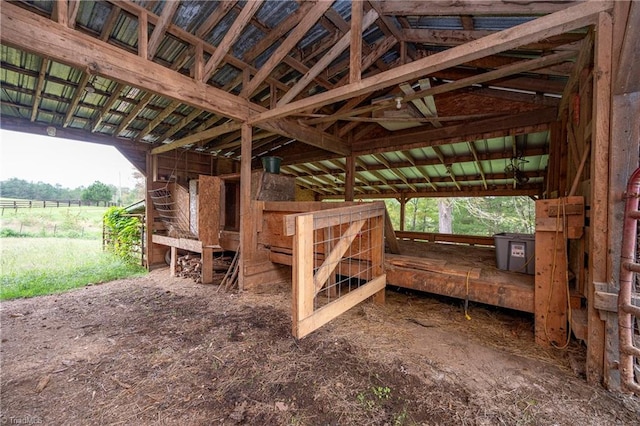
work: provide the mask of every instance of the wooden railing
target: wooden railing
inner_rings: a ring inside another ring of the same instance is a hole
[[[296,338],[302,338],[359,303],[374,295],[377,302],[383,302],[386,279],[384,272],[384,228],[385,208],[383,203],[365,203],[365,204],[305,213],[293,214],[285,216],[285,235],[293,237],[293,310],[292,314],[293,334]]]
[[[102,206],[106,207],[115,206],[116,203],[105,201],[70,200],[0,200],[0,209],[39,208],[49,208],[81,206]]]

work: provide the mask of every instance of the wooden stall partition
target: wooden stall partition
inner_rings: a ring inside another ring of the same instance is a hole
[[[536,267],[534,299],[535,303],[535,334],[536,344],[559,347],[566,345],[568,335],[569,309],[568,311],[569,296],[568,239],[581,239],[584,231],[584,197],[565,197],[563,198],[536,201],[535,263]]]
[[[386,285],[386,276],[383,272],[384,264],[384,220],[385,208],[383,203],[363,203],[363,204],[307,213],[289,215],[285,217],[285,235],[293,237],[292,334],[297,338],[302,338],[371,296],[379,303],[384,301],[384,289]],[[354,282],[352,277],[343,277],[340,268],[345,259],[356,261],[360,268],[365,268],[357,275],[361,277]],[[326,235],[334,235],[334,239],[327,246]],[[329,286],[335,287],[335,291],[322,292],[323,289],[329,290]],[[321,262],[317,262],[319,253],[323,254]],[[330,251],[325,253],[326,247],[330,247]],[[332,232],[325,232],[329,227]]]

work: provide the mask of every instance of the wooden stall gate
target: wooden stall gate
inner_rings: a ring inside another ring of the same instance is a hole
[[[386,276],[384,272],[384,230],[385,208],[383,203],[378,202],[359,205],[284,216],[285,235],[293,236],[292,333],[297,338],[302,338],[371,296],[378,303],[384,303],[384,291],[386,284]]]

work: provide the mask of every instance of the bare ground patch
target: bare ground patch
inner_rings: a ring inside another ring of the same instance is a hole
[[[278,287],[269,294],[230,294],[217,292],[217,287],[199,285],[185,279],[170,279],[166,270],[158,270],[143,278],[117,281],[57,295],[1,303],[1,417],[5,421],[29,420],[46,424],[279,424],[363,425],[444,424],[490,425],[499,424],[638,424],[640,404],[636,398],[612,394],[586,384],[583,376],[584,350],[576,342],[566,351],[545,350],[534,347],[531,318],[475,306],[471,312],[472,320],[467,322],[456,303],[444,303],[431,298],[389,292],[386,306],[361,305],[305,339],[297,341],[290,336],[289,289]]]

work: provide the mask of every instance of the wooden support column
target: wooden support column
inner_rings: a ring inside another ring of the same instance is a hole
[[[581,239],[584,228],[584,198],[579,196],[536,201],[535,263],[534,313],[535,317],[535,339],[537,344],[545,346],[564,347],[568,337],[568,278],[567,239]],[[512,247],[509,247],[508,256],[513,256]]]
[[[399,199],[400,205],[400,231],[404,231],[405,229],[406,213],[406,203],[411,199],[406,197],[403,193]]]
[[[153,177],[154,173],[153,161],[153,157],[150,153],[146,153],[146,181],[145,202],[146,206],[145,221],[146,232],[145,233],[146,237],[145,246],[146,253],[147,269],[150,270],[152,265],[155,263],[154,254],[154,244],[152,240],[154,224],[155,209],[149,192],[152,188]],[[172,254],[172,260],[174,257],[172,252]]]
[[[172,246],[170,248],[170,276],[175,278],[176,274],[176,269],[178,253],[177,248],[178,247]]]
[[[376,278],[384,274],[384,238],[385,216],[378,216],[371,219],[371,243],[372,255],[371,262],[373,266],[373,276]],[[372,296],[374,303],[380,305],[385,303],[385,288],[383,288]],[[375,244],[379,241],[379,245]]]
[[[203,246],[201,255],[202,267],[202,284],[209,284],[213,283],[214,270],[213,265],[213,248],[209,247]]]
[[[138,56],[147,59],[148,55],[148,16],[146,12],[141,12],[138,18]]]
[[[609,173],[609,142],[610,120],[611,87],[612,20],[609,13],[603,12],[598,17],[594,54],[592,125],[591,173],[590,178],[591,186],[589,252],[589,274],[587,298],[588,302],[588,333],[586,371],[587,381],[592,384],[601,384],[604,378],[606,386],[613,380],[614,366],[613,354],[607,351],[605,360],[605,344],[613,339],[617,330],[613,330],[614,326],[608,318],[606,327],[594,305],[596,282],[607,282],[608,238],[608,195]]]
[[[241,157],[240,180],[240,236],[239,283],[239,290],[244,290],[245,274],[245,269],[255,250],[254,218],[251,207],[251,163],[252,141],[252,129],[251,125],[244,123],[241,128]]]
[[[355,176],[355,171],[356,163],[354,155],[348,155],[345,160],[345,197],[345,201],[354,201]],[[352,133],[350,133],[349,140],[352,141]]]

